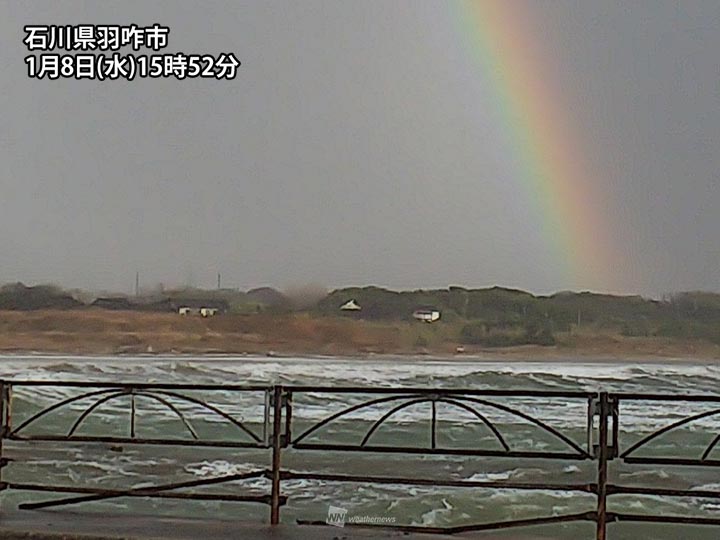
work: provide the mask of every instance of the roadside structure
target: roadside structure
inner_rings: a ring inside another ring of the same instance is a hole
[[[340,310],[345,311],[359,311],[362,309],[360,305],[354,300],[356,299],[350,299],[350,300],[346,302],[340,306]]]
[[[175,300],[177,307],[177,313],[182,316],[197,315],[204,317],[212,317],[227,312],[228,308],[228,303],[222,300],[206,299],[183,299],[181,300]]]
[[[433,308],[418,308],[413,312],[412,316],[417,320],[428,323],[433,323],[441,318],[441,313],[439,309]]]

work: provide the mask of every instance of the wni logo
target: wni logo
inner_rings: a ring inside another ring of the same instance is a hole
[[[346,508],[337,507],[330,505],[328,511],[326,522],[329,525],[340,527],[344,527],[348,511]]]

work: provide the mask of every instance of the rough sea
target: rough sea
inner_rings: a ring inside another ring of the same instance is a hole
[[[654,363],[480,360],[471,358],[443,359],[400,357],[354,358],[144,357],[1,356],[0,376],[7,380],[89,381],[200,384],[347,386],[401,388],[596,391],[681,394],[720,394],[720,366],[689,361]],[[288,480],[281,487],[289,499],[281,514],[283,522],[326,519],[329,506],[348,509],[348,516],[390,518],[397,524],[446,526],[582,512],[595,509],[594,496],[545,490],[478,489]],[[268,450],[203,448],[55,442],[22,443],[6,441],[3,454],[15,460],[3,470],[3,481],[132,488],[202,478],[269,467],[270,457]],[[499,457],[475,457],[288,450],[283,455],[283,467],[293,470],[362,475],[382,475],[460,480],[571,483],[595,482],[596,461],[523,460]],[[67,511],[143,513],[267,521],[268,507],[256,504],[204,501],[119,498],[67,507]],[[611,465],[610,481],[625,485],[720,490],[720,469],[694,467],[627,465],[615,460]],[[620,450],[650,433],[687,416],[715,410],[720,404],[684,402],[659,403],[630,402],[620,405]],[[587,404],[585,400],[529,397],[500,398],[495,401],[546,423],[586,448]],[[442,447],[498,449],[497,437],[473,415],[446,402],[437,405],[437,444]],[[608,504],[611,511],[720,518],[720,499],[614,495]],[[698,457],[720,431],[720,415],[710,415],[654,440],[644,455]],[[373,444],[395,446],[430,444],[430,403],[419,403],[398,411],[373,434]],[[533,451],[568,450],[561,442],[521,418],[493,408],[477,407],[515,449]],[[308,392],[293,396],[294,435],[336,412],[378,396]],[[263,431],[265,398],[262,392],[245,393],[214,391],[190,393],[240,420],[260,435]],[[173,437],[188,439],[188,432],[177,414],[157,400],[136,398],[136,433],[143,438]],[[371,425],[395,404],[361,408],[313,434],[312,442],[358,443]],[[102,403],[77,426],[76,435],[128,435],[130,397],[123,396]],[[712,539],[720,537],[720,529],[701,526],[610,524],[610,537],[636,540],[665,538]],[[46,407],[87,390],[73,388],[17,386],[13,391],[13,427]],[[173,401],[201,438],[241,437],[223,418],[185,402]],[[26,434],[65,433],[94,401],[90,397],[54,411],[26,428]],[[487,535],[492,537],[593,538],[593,523],[541,526]],[[269,493],[267,479],[257,479],[199,489],[207,493]],[[69,496],[11,490],[2,493],[2,507]]]

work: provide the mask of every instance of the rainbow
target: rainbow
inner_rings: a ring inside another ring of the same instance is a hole
[[[608,234],[611,228],[604,217],[604,202],[598,191],[597,178],[588,168],[581,136],[565,108],[568,101],[552,78],[546,75],[552,59],[544,50],[538,28],[533,28],[530,7],[524,2],[504,0],[465,0],[460,3],[460,22],[470,44],[470,50],[491,82],[498,111],[514,145],[512,152],[519,166],[518,174],[533,200],[537,201],[540,225],[554,252],[563,262],[567,280],[573,288],[612,289],[610,277],[617,272],[617,263]]]

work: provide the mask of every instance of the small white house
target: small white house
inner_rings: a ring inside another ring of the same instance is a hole
[[[418,309],[413,312],[413,318],[422,322],[431,323],[436,321],[440,319],[441,315],[441,311],[434,309]]]
[[[218,314],[219,310],[218,308],[206,307],[202,307],[180,306],[178,310],[179,315],[185,316],[194,315],[199,315],[203,317],[210,317],[214,316]]]
[[[360,305],[353,299],[352,299],[340,306],[340,310],[347,311],[358,311],[362,309]]]

